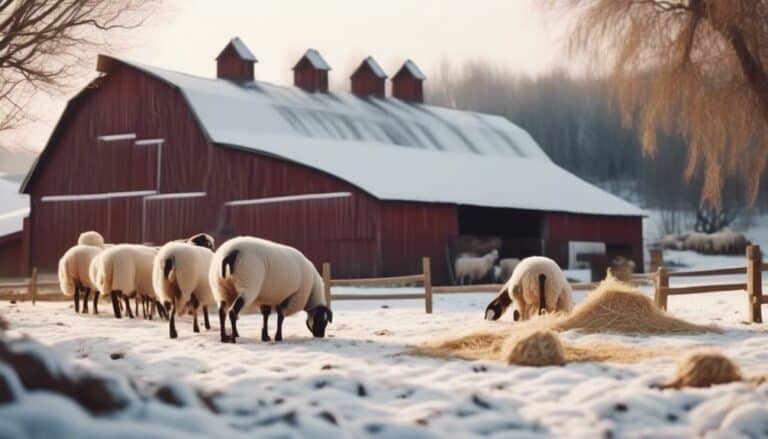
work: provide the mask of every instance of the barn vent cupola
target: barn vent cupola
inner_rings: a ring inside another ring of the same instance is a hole
[[[405,101],[419,103],[423,103],[423,81],[426,80],[426,76],[413,61],[409,59],[403,65],[395,75],[392,80],[392,96]]]
[[[381,66],[370,56],[364,60],[351,76],[351,90],[353,94],[363,97],[369,96],[384,97],[385,93],[385,83],[387,76]]]
[[[328,72],[332,69],[316,49],[308,49],[293,68],[294,76],[294,85],[307,91],[312,92],[328,92]]]
[[[217,78],[238,81],[254,81],[254,65],[257,61],[257,59],[245,44],[237,37],[229,41],[229,42],[216,58],[217,64]]]

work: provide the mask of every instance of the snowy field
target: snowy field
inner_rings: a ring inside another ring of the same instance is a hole
[[[650,387],[665,381],[672,373],[677,355],[698,346],[714,346],[739,363],[747,376],[768,375],[768,333],[766,325],[747,325],[745,292],[670,298],[669,311],[694,322],[718,324],[726,330],[722,334],[658,336],[585,335],[567,331],[562,337],[569,342],[612,341],[664,349],[669,354],[636,364],[579,363],[560,367],[531,368],[507,366],[498,363],[432,359],[407,355],[409,346],[491,324],[481,320],[489,294],[473,294],[436,297],[434,315],[425,315],[422,302],[335,302],[334,319],[326,339],[310,339],[303,316],[287,318],[285,343],[260,343],[260,315],[241,316],[239,344],[220,344],[215,317],[212,330],[193,335],[189,318],[178,322],[180,338],[170,341],[166,322],[113,319],[108,306],[102,306],[102,315],[75,315],[69,303],[1,304],[0,312],[11,322],[10,337],[30,335],[78,366],[129,377],[138,388],[149,389],[170,382],[183,389],[197,388],[212,396],[218,415],[197,406],[181,408],[157,402],[143,403],[104,418],[91,418],[75,405],[44,393],[27,397],[24,404],[0,406],[0,437],[22,437],[21,426],[33,437],[325,437],[411,438],[416,437],[689,437],[708,434],[714,437],[768,437],[768,385],[730,384],[707,389],[661,390]],[[337,289],[342,292],[360,291],[355,289]]]

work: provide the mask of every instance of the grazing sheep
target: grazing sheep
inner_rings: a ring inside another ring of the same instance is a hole
[[[77,245],[86,245],[98,247],[102,247],[105,245],[104,240],[102,235],[97,232],[93,231],[87,231],[80,234],[78,240]]]
[[[538,313],[561,311],[568,312],[572,309],[571,288],[565,276],[557,264],[551,259],[539,256],[524,258],[517,266],[512,275],[497,296],[486,308],[485,318],[489,320],[498,320],[514,301],[521,320],[529,320],[532,310],[538,309]],[[517,313],[514,320],[518,320]]]
[[[61,290],[64,295],[73,297],[74,303],[74,308],[76,313],[80,313],[80,298],[82,293],[83,303],[83,313],[88,313],[88,302],[91,291],[94,292],[93,310],[94,314],[98,314],[98,302],[100,293],[91,280],[89,273],[89,268],[93,259],[102,251],[101,247],[86,245],[76,245],[65,252],[59,261],[58,268],[58,276]]]
[[[125,301],[126,311],[130,318],[134,318],[130,305],[129,298],[136,297],[136,308],[138,313],[138,298],[156,300],[156,297],[152,283],[152,269],[154,258],[157,252],[156,248],[130,244],[120,244],[104,250],[92,262],[90,270],[93,282],[103,294],[110,293],[114,313],[116,318],[122,318],[119,302],[120,297]]]
[[[481,257],[477,257],[462,255],[457,258],[455,262],[455,277],[459,284],[463,285],[466,281],[473,282],[483,279],[492,268],[498,256],[498,250],[495,249]]]
[[[175,316],[178,309],[183,314],[189,307],[193,314],[193,331],[199,333],[197,314],[198,307],[202,306],[205,328],[210,329],[208,307],[215,304],[208,277],[208,273],[213,255],[213,238],[204,234],[200,234],[184,242],[170,242],[161,247],[154,259],[153,268],[153,285],[159,300],[171,303],[169,326],[170,338],[177,338],[177,332],[175,326]]]
[[[515,268],[520,262],[521,260],[517,258],[504,258],[499,260],[498,265],[501,270],[501,277],[504,281],[508,280],[511,276]]]
[[[263,316],[262,341],[270,341],[267,326],[269,314],[273,308],[277,311],[278,319],[275,340],[281,342],[283,318],[304,309],[307,313],[307,327],[315,337],[324,337],[327,324],[332,321],[332,313],[326,304],[322,279],[313,264],[297,249],[262,239],[251,237],[239,237],[228,240],[216,252],[210,267],[209,278],[215,299],[219,304],[219,313],[221,336],[221,341],[234,343],[239,335],[236,326],[236,321],[241,310],[251,311],[257,308],[261,310]],[[232,329],[231,337],[227,336],[225,329],[225,316],[228,309]]]

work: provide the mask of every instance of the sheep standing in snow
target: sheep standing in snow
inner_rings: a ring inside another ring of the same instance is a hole
[[[520,263],[520,259],[516,258],[504,258],[499,260],[498,265],[501,270],[500,277],[505,281],[509,279],[517,265]]]
[[[459,284],[463,285],[467,282],[474,282],[483,279],[493,267],[495,262],[498,258],[498,251],[495,249],[480,258],[461,254],[455,261],[455,277]]]
[[[126,310],[128,317],[133,318],[129,300],[132,296],[137,298],[137,313],[138,311],[138,299],[146,297],[154,301],[156,297],[152,283],[152,269],[154,258],[157,252],[156,248],[130,244],[120,244],[104,250],[92,261],[90,271],[94,283],[102,294],[109,293],[112,301],[113,309],[116,318],[122,318],[119,301],[121,297],[125,302]]]
[[[77,245],[86,245],[98,247],[104,247],[105,244],[103,236],[99,233],[94,231],[87,231],[80,234],[78,240]]]
[[[104,247],[104,241],[102,235],[94,231],[90,231],[79,234],[77,245],[67,250],[59,260],[58,269],[58,276],[61,290],[65,295],[73,297],[75,312],[80,312],[80,299],[82,293],[83,303],[83,313],[87,313],[90,293],[94,290],[94,313],[98,313],[98,306],[99,292],[94,286],[89,275],[89,267],[92,260]]]
[[[170,242],[161,247],[154,259],[153,270],[153,285],[159,300],[172,303],[169,322],[170,339],[178,337],[175,325],[175,316],[178,310],[183,314],[187,309],[191,309],[193,316],[193,331],[199,334],[198,316],[198,307],[202,307],[205,328],[210,329],[208,307],[215,304],[208,277],[213,253],[213,238],[205,234],[200,234],[184,242]]]
[[[568,312],[572,309],[571,287],[562,271],[554,261],[545,257],[536,256],[523,259],[514,270],[512,275],[497,296],[486,308],[485,318],[489,320],[496,320],[500,318],[514,300],[522,320],[530,319],[531,311],[538,309],[539,313],[545,310],[549,312],[561,311]]]
[[[324,337],[327,324],[332,321],[332,313],[326,303],[322,279],[313,264],[297,249],[262,239],[251,237],[237,237],[226,242],[216,252],[210,267],[209,278],[215,299],[219,304],[219,313],[221,336],[221,341],[234,343],[239,335],[236,326],[236,321],[241,310],[251,311],[259,308],[263,316],[262,341],[270,341],[267,325],[270,312],[275,309],[278,316],[275,340],[281,342],[283,318],[304,309],[307,313],[307,327],[315,337]],[[232,329],[231,337],[227,336],[225,329],[225,317],[228,309]]]

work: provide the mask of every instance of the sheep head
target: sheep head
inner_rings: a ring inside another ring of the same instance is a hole
[[[187,239],[187,242],[194,245],[204,247],[210,249],[211,251],[215,251],[215,243],[213,237],[205,233],[199,233]]]
[[[498,294],[496,298],[487,306],[485,313],[485,320],[497,320],[501,317],[511,304],[511,299],[505,287]]]
[[[307,327],[314,337],[318,338],[322,338],[325,336],[325,332],[328,322],[332,323],[333,315],[332,311],[326,305],[321,305],[307,311],[308,316],[306,321]]]

